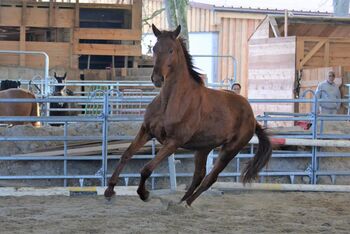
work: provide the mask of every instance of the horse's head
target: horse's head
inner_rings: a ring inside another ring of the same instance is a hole
[[[56,72],[54,72],[54,76],[58,83],[59,84],[65,83],[64,82],[66,78],[67,73],[65,72],[64,76],[63,77],[57,76]],[[65,87],[66,86],[55,86],[55,88],[54,93],[58,94],[62,93],[62,92]]]
[[[181,50],[181,46],[179,44],[176,40],[181,30],[180,24],[174,31],[160,31],[156,26],[152,24],[152,29],[154,34],[157,38],[157,41],[153,48],[153,58],[154,66],[151,78],[152,81],[156,87],[161,87],[163,83],[168,77],[168,76],[176,67],[179,62],[179,54]]]
[[[59,84],[63,83],[63,82],[66,78],[67,73],[65,72],[64,76],[63,77],[57,76],[56,72],[54,72],[54,76],[58,83],[61,83]]]

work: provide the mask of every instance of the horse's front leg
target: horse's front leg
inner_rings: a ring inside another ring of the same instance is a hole
[[[150,176],[154,170],[160,163],[161,161],[169,156],[175,152],[178,147],[178,143],[177,145],[175,141],[169,141],[164,143],[163,147],[159,150],[156,156],[141,169],[141,177],[139,185],[137,192],[138,193],[141,200],[146,201],[148,200],[149,196],[149,191],[146,190],[145,183],[146,181]]]
[[[108,198],[112,197],[115,193],[114,188],[117,183],[120,174],[125,165],[140,148],[151,139],[151,137],[144,126],[141,126],[141,127],[136,137],[132,142],[125,152],[124,152],[115,169],[108,183],[108,186],[104,194],[105,197]]]

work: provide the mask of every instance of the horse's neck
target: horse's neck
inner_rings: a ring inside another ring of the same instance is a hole
[[[60,90],[55,90],[53,94],[55,95],[53,96],[64,96],[64,89]]]
[[[163,113],[169,105],[173,108],[184,104],[189,102],[187,101],[191,98],[190,95],[195,91],[195,87],[199,85],[190,77],[187,68],[182,68],[180,69],[173,69],[177,72],[172,73],[167,79],[161,91],[161,105]],[[187,102],[182,101],[186,98]]]

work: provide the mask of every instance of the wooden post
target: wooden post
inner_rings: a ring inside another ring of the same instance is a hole
[[[22,2],[22,13],[20,31],[20,35],[19,50],[24,51],[26,50],[26,28],[27,14],[26,16],[27,2],[24,0]],[[20,54],[19,57],[19,65],[21,66],[25,66],[26,64],[25,59],[26,61],[26,57],[24,54]]]
[[[111,80],[115,80],[116,75],[115,68],[115,59],[114,55],[112,55],[112,59],[111,72]]]
[[[74,25],[77,29],[80,25],[80,13],[79,0],[76,0],[75,9],[75,18]]]
[[[72,30],[72,33],[74,33],[72,39],[72,45],[71,43],[72,51],[72,55],[71,53],[72,57],[74,53],[75,57],[75,61],[78,61],[74,64],[76,69],[77,68],[79,67],[79,59],[77,55],[76,53],[75,55],[75,50],[76,52],[79,45],[79,38],[77,38],[76,33],[76,29],[80,27],[80,15],[79,0],[76,0],[74,11],[74,30]],[[88,57],[89,61],[88,62],[88,66],[90,66],[90,57]]]
[[[287,37],[288,35],[288,11],[289,10],[285,9],[285,13],[284,28],[284,37]]]
[[[124,68],[127,68],[128,66],[128,56],[125,56],[124,59]]]
[[[90,63],[91,55],[88,55],[87,65],[87,69],[90,69]]]
[[[55,0],[50,0],[49,4],[48,17],[49,21],[48,23],[48,27],[54,27],[55,25]]]
[[[133,0],[132,9],[132,30],[141,29],[142,21],[142,0]]]
[[[330,50],[330,43],[328,40],[325,44],[324,55],[324,66],[327,67],[329,66]]]

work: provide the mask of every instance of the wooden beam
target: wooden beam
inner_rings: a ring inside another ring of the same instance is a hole
[[[74,32],[76,34],[76,38],[80,39],[111,40],[130,40],[141,41],[141,30],[123,29],[109,29],[87,28],[78,28],[74,30]]]
[[[20,35],[19,50],[24,51],[26,50],[26,43],[25,39],[26,35],[26,28],[25,26],[21,26],[20,29]],[[20,54],[19,57],[19,65],[21,66],[25,66],[26,64],[25,59],[26,61],[26,58],[25,54]]]
[[[22,4],[21,24],[22,26],[26,26],[27,24],[27,11],[26,13],[27,9],[27,5],[26,1],[23,1]]]
[[[296,58],[297,61],[296,62],[297,69],[298,71],[302,69],[302,67],[300,67],[300,63],[304,57],[304,52],[305,48],[304,47],[305,43],[303,39],[298,37],[297,38]]]
[[[301,39],[305,41],[313,42],[317,42],[321,40],[326,39],[330,42],[332,43],[333,42],[339,42],[350,43],[350,39],[343,37],[316,37],[302,36],[298,36],[298,39]]]
[[[142,17],[142,0],[133,0],[132,9],[132,29],[141,31],[142,29],[142,21],[141,23]]]
[[[301,61],[300,63],[300,67],[303,67],[304,64],[311,59],[311,58],[325,43],[329,40],[325,39],[322,39],[324,40],[319,41],[310,51]]]
[[[241,13],[223,12],[216,12],[216,14],[215,14],[219,21],[221,17],[222,18],[229,18],[246,19],[253,19],[262,20],[267,16],[264,14],[245,13]]]
[[[26,1],[22,1],[22,8],[20,32],[19,50],[24,51],[26,50],[26,32],[27,14],[27,5]],[[26,56],[24,54],[20,54],[19,57],[19,64],[20,66],[24,66],[26,65],[25,60],[26,60]]]
[[[80,13],[79,6],[80,8],[79,4],[79,0],[76,0],[75,9],[74,25],[77,29],[80,25]]]
[[[121,45],[101,44],[79,44],[77,49],[74,54],[85,55],[101,55],[120,56],[141,56],[141,46],[135,45]]]
[[[142,1],[140,0],[133,0],[133,4],[112,4],[106,3],[108,4],[101,3],[95,4],[97,3],[80,3],[80,8],[85,8],[102,9],[117,9],[132,10],[134,4],[137,4],[136,1]]]
[[[97,152],[101,152],[102,148],[101,146],[90,146],[92,147],[86,146],[88,147],[82,147],[70,149],[67,150],[67,154],[71,156],[87,155],[92,154]],[[20,157],[29,156],[34,154],[37,156],[57,156],[64,155],[64,150],[50,150],[52,151],[39,152],[28,154],[18,154],[13,156],[22,156]],[[123,149],[127,148],[130,144],[131,143],[111,143],[113,144],[108,144],[108,150],[112,150]],[[149,142],[148,144],[145,145],[149,145]]]
[[[325,43],[324,62],[324,66],[327,67],[329,66],[330,54],[330,43],[328,42]]]
[[[280,37],[281,35],[279,30],[278,27],[276,20],[273,16],[270,16],[269,19],[270,25],[274,34],[275,37]]]
[[[288,11],[289,10],[285,9],[284,20],[284,37],[287,37],[288,35]]]
[[[48,17],[49,20],[48,25],[50,27],[54,27],[55,25],[55,17],[56,19],[55,14],[56,10],[55,9],[56,5],[55,7],[55,2],[52,1],[54,0],[50,0],[49,4]]]

